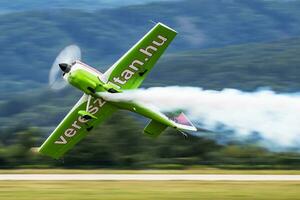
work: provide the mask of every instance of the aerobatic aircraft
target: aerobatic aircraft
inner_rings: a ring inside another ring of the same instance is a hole
[[[74,47],[66,48],[54,62],[54,74],[56,69],[66,82],[85,93],[76,104],[47,139],[37,150],[41,153],[56,159],[60,158],[69,150],[82,139],[96,126],[103,122],[119,109],[131,111],[141,115],[151,120],[144,130],[144,134],[154,137],[159,136],[167,127],[171,127],[180,131],[196,131],[197,129],[183,113],[172,119],[167,117],[166,115],[151,107],[137,102],[129,101],[122,101],[114,102],[106,100],[100,95],[104,92],[119,93],[128,90],[136,89],[140,86],[155,64],[177,34],[175,30],[161,23],[157,23],[149,32],[104,73],[102,73],[79,60],[78,53],[69,51],[74,51]],[[58,89],[64,83],[54,83]],[[60,57],[68,57],[63,59]]]

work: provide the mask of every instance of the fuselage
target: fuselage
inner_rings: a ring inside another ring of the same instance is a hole
[[[119,92],[123,92],[118,88],[114,87],[114,85],[107,83],[107,81],[103,74],[97,70],[91,67],[86,64],[79,61],[75,61],[72,65],[70,72],[64,74],[64,79],[73,86],[82,91],[86,94],[93,96],[95,98],[103,98],[106,102],[107,100],[101,96],[101,92],[110,92],[114,93]],[[131,101],[127,101],[117,102],[110,101],[108,102],[120,109],[131,111],[141,115],[148,118],[158,121],[168,126],[176,128],[173,122],[166,116],[160,112],[156,109],[149,105],[143,105],[143,104]]]
[[[87,94],[91,95],[96,92],[102,92],[106,91],[103,86],[105,85],[105,80],[102,79],[103,75],[102,73],[95,69],[79,61],[75,61],[72,65],[70,72],[67,73],[63,76],[66,81],[73,86]]]

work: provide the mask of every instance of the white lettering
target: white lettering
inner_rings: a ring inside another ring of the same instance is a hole
[[[134,74],[135,73],[129,70],[126,70],[122,72],[121,76],[125,78],[127,80],[129,80]]]
[[[140,60],[136,59],[127,67],[130,69],[126,69],[122,72],[121,73],[121,77],[123,78],[121,81],[120,77],[114,77],[113,80],[114,83],[110,82],[110,83],[119,88],[122,88],[117,84],[119,84],[123,85],[127,83],[127,81],[131,79],[136,72],[139,71],[139,68],[145,64]],[[152,43],[154,45],[150,45],[145,48],[140,48],[139,51],[140,52],[147,57],[143,58],[146,63],[153,55],[158,49],[157,48],[163,45],[164,45],[167,40],[167,38],[160,35],[159,35],[156,37],[160,40],[159,41],[153,40]]]
[[[64,133],[65,136],[71,138],[69,137],[73,137],[76,133],[77,131],[74,129],[69,129],[71,128],[67,129]]]
[[[74,121],[72,125],[72,127],[77,128],[75,129],[80,129],[81,127],[76,123],[79,121]]]
[[[78,120],[80,123],[84,123],[88,122],[88,120],[83,118],[81,115],[78,119]]]
[[[160,35],[158,35],[158,37],[161,41],[159,44],[157,41],[153,41],[152,43],[157,46],[162,46],[167,40],[168,39]]]
[[[64,133],[64,135],[61,135],[58,140],[53,143],[56,144],[67,144],[67,142],[68,142],[64,136],[68,137],[66,138],[71,138],[76,135],[77,131],[76,129],[81,129],[82,125],[88,122],[89,120],[84,119],[82,116],[79,116],[78,119],[73,122],[70,128],[67,129]],[[89,110],[88,110],[91,114],[95,115],[106,102],[106,101],[101,98],[98,98],[93,101],[93,105],[89,106]]]
[[[133,70],[137,71],[138,69],[135,65],[137,64],[141,66],[144,64],[144,63],[138,60],[134,60],[129,66],[129,68],[133,69]]]
[[[156,50],[157,52],[157,48],[154,47],[150,45],[151,46],[149,46],[145,49],[140,49],[139,51],[144,54],[148,56],[149,57],[151,57]],[[149,51],[152,50],[152,52]]]
[[[120,77],[114,77],[113,79],[115,83],[119,83],[123,85],[124,84],[126,83],[126,80],[122,81],[118,78]]]
[[[101,98],[97,98],[94,102],[94,104],[98,103],[98,106],[101,107],[107,102],[105,101]]]
[[[95,114],[98,112],[99,108],[97,107],[91,107],[93,108],[89,109],[89,112],[94,115]]]
[[[60,136],[60,140],[55,141],[54,143],[57,144],[66,144],[67,143],[66,139],[62,136]]]

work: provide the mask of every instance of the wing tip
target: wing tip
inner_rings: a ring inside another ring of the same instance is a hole
[[[34,154],[39,154],[40,148],[41,147],[31,147],[29,151]]]
[[[178,32],[172,28],[168,26],[161,22],[157,22],[156,26],[159,26],[160,25],[176,33],[177,35]]]

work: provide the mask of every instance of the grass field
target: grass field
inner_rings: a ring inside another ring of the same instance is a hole
[[[16,169],[0,170],[0,174],[279,174],[296,175],[300,175],[300,170],[231,170],[212,168],[200,168],[196,169],[176,170],[123,170],[101,169],[46,169]]]
[[[94,200],[103,199],[110,200],[114,199],[121,200],[127,200],[132,199],[136,200],[171,199],[194,199],[209,200],[213,199],[232,200],[261,200],[281,200],[285,199],[294,200],[299,199],[300,195],[300,182],[210,182],[188,181],[150,181],[146,182],[138,181],[104,181],[100,182],[96,181],[61,181],[57,182],[49,181],[0,181],[0,199],[11,200],[11,199],[26,200],[34,200],[32,199],[47,200],[51,199],[60,200],[74,200],[85,199]]]

